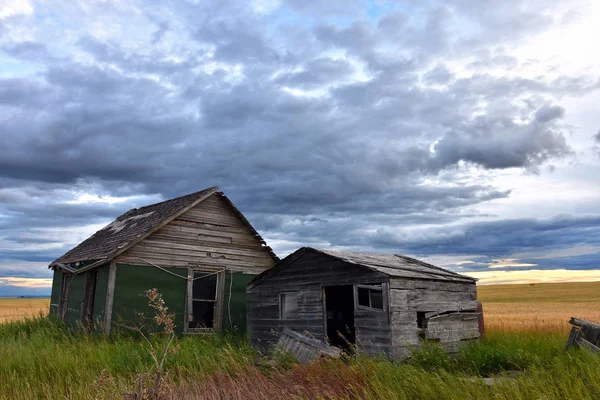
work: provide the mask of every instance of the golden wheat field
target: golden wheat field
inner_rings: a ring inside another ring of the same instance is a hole
[[[478,287],[478,298],[483,303],[485,323],[488,331],[550,331],[566,333],[571,329],[568,320],[573,316],[593,321],[600,322],[600,282],[578,282],[576,283],[550,283],[507,285],[486,285]],[[9,298],[0,300],[0,322],[5,321],[25,318],[47,312],[49,305],[49,299],[28,299]]]
[[[572,283],[551,283],[504,285],[486,285],[478,287],[478,298],[483,304],[486,329],[490,331],[539,331],[567,333],[571,327],[568,322],[572,316],[600,323],[600,282],[574,282]]]
[[[0,298],[0,323],[6,321],[16,320],[38,315],[41,313],[47,313],[49,309],[50,299],[48,298],[35,298],[31,299],[27,298]]]

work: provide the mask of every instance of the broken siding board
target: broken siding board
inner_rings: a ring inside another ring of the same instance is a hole
[[[271,259],[264,257],[254,257],[236,254],[229,254],[235,251],[231,251],[227,253],[214,251],[187,250],[183,250],[175,248],[159,247],[143,244],[141,244],[136,246],[135,250],[130,251],[124,256],[136,256],[143,257],[144,254],[153,255],[162,258],[165,256],[171,257],[175,260],[182,260],[191,259],[191,260],[208,258],[217,259],[224,259],[241,261],[258,266],[268,266],[272,263]]]
[[[140,265],[157,265],[161,267],[166,266],[180,267],[197,266],[208,266],[225,268],[243,272],[254,273],[259,273],[270,267],[266,262],[251,262],[233,259],[229,257],[214,258],[212,257],[197,257],[193,258],[162,254],[153,254],[141,252],[136,252],[125,256],[121,256],[115,259],[116,262],[123,263],[130,263]]]
[[[438,281],[414,279],[398,278],[390,278],[390,287],[393,289],[417,289],[440,290],[454,292],[476,292],[476,286],[472,283],[454,282],[446,281],[442,282]]]
[[[259,268],[261,267],[268,268],[268,264],[264,262],[255,262],[244,260],[231,256],[226,255],[218,256],[209,256],[203,257],[197,256],[193,257],[184,255],[166,254],[139,251],[130,253],[128,256],[119,258],[115,261],[120,262],[126,259],[137,259],[143,261],[149,261],[161,267],[170,265],[179,266],[214,265],[225,267],[242,267]]]
[[[168,242],[163,240],[148,239],[139,244],[147,248],[154,248],[173,249],[206,252],[227,254],[259,258],[271,259],[268,255],[261,251],[256,251],[240,248],[232,248],[232,246],[226,246],[212,247],[203,245],[201,246],[182,244],[175,241]]]

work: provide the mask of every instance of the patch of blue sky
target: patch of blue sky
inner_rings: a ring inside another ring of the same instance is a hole
[[[42,71],[45,68],[42,66],[34,63],[24,62],[20,61],[12,57],[4,55],[0,52],[0,78],[17,78],[21,77],[34,75]]]
[[[393,12],[397,10],[402,10],[406,12],[410,12],[413,7],[406,3],[381,0],[368,0],[366,13],[368,18],[371,23],[376,24],[382,16]]]

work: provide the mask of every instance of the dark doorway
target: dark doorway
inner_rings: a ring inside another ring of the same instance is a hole
[[[331,344],[352,353],[355,342],[354,307],[354,292],[352,284],[343,286],[333,286],[324,288],[327,338]]]
[[[83,300],[83,310],[82,317],[84,326],[89,330],[93,329],[94,317],[94,303],[96,291],[97,271],[93,270],[85,273],[84,297]]]

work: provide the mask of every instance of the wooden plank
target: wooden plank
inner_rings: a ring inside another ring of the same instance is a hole
[[[600,348],[597,346],[591,343],[584,338],[580,336],[576,339],[576,341],[580,347],[589,351],[591,351],[595,353],[600,353]]]
[[[237,272],[245,272],[254,274],[258,274],[269,268],[268,266],[261,266],[254,263],[248,263],[239,261],[223,260],[208,258],[201,259],[190,261],[182,261],[165,258],[147,257],[141,257],[145,260],[143,260],[139,257],[135,256],[129,256],[125,257],[119,257],[114,261],[118,263],[138,265],[151,267],[152,265],[145,261],[146,260],[162,267],[179,267],[183,268],[190,267],[225,267],[229,270]]]
[[[217,301],[216,305],[215,314],[214,329],[218,332],[222,332],[224,323],[223,320],[224,316],[225,300],[225,271],[224,271],[217,274]],[[232,275],[230,279],[233,279],[233,275]]]
[[[186,295],[186,315],[184,321],[184,332],[187,332],[189,329],[189,324],[193,319],[193,300],[192,296],[193,290],[193,269],[188,267],[187,274],[187,279],[186,286],[187,290]]]
[[[569,322],[569,323],[573,325],[581,327],[582,326],[586,325],[592,327],[592,328],[600,330],[600,325],[589,321],[573,317],[572,316]]]
[[[240,239],[223,237],[211,236],[211,238],[216,238],[219,240],[207,239],[205,241],[206,235],[193,235],[182,233],[157,233],[149,237],[154,240],[165,241],[174,241],[178,243],[196,246],[210,246],[222,248],[236,249],[243,249],[260,252],[265,252],[265,247],[256,238]]]
[[[112,316],[114,297],[116,277],[116,262],[110,262],[109,269],[108,280],[105,310],[104,330],[106,335],[110,335],[112,320]]]
[[[197,251],[206,253],[207,252],[225,254],[237,255],[256,258],[268,258],[273,263],[269,255],[263,251],[255,251],[243,249],[235,249],[230,247],[220,247],[198,246],[183,244],[175,242],[169,242],[157,240],[152,240],[146,239],[137,246],[141,246],[145,249],[155,247],[163,249],[173,249]]]
[[[129,252],[122,258],[135,258],[149,260],[155,262],[152,260],[163,260],[157,263],[160,266],[165,266],[174,265],[176,262],[185,263],[184,266],[205,265],[244,266],[258,268],[263,267],[267,268],[271,266],[272,261],[267,259],[259,258],[252,258],[227,254],[213,253],[210,256],[207,254],[203,256],[201,252],[196,253],[176,251],[171,252],[158,250],[154,248],[145,248],[141,247]]]
[[[214,224],[205,223],[175,219],[169,224],[169,228],[177,227],[199,229],[212,232],[211,234],[215,235],[220,232],[223,233],[231,233],[235,235],[249,235],[253,236],[250,231],[247,227],[240,228],[232,227],[227,227]]]

